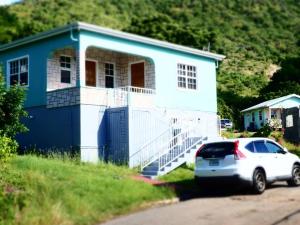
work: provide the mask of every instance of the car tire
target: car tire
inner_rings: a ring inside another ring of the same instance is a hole
[[[294,165],[292,171],[292,177],[291,179],[287,181],[288,185],[293,187],[300,186],[300,166],[298,165]]]
[[[253,187],[253,192],[256,194],[261,194],[265,191],[266,187],[267,184],[266,179],[264,172],[260,169],[256,169],[253,174],[253,184],[252,189]]]

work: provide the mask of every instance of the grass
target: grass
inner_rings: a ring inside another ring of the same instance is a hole
[[[10,161],[5,167],[1,166],[0,173],[0,224],[31,224],[29,225],[56,224],[95,224],[106,220],[114,216],[126,213],[140,208],[143,204],[158,200],[170,198],[175,195],[169,188],[157,187],[139,181],[135,181],[130,178],[132,175],[136,175],[136,171],[123,167],[101,163],[97,165],[84,164],[68,161],[64,161],[56,159],[49,159],[33,156],[18,156]]]

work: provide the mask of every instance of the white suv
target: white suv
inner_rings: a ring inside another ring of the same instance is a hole
[[[197,152],[196,154],[195,171],[195,179],[197,183],[205,184],[216,181],[225,182],[232,182],[236,181],[245,183],[252,187],[254,192],[259,194],[264,192],[267,184],[276,181],[287,181],[288,185],[293,186],[300,186],[300,161],[299,157],[289,152],[280,145],[272,140],[265,138],[241,138],[239,139],[234,139],[208,143],[203,144]]]

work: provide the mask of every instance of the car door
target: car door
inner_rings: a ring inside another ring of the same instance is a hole
[[[265,140],[257,140],[252,143],[254,143],[255,153],[257,155],[258,161],[263,168],[264,168],[266,173],[267,179],[275,179],[277,173],[273,166],[276,161],[275,158],[275,154],[270,153],[265,143]]]
[[[290,175],[291,172],[289,159],[288,156],[282,148],[282,147],[271,141],[266,141],[266,145],[270,153],[271,152],[274,156],[274,169],[276,172],[276,177],[285,177],[289,175]]]

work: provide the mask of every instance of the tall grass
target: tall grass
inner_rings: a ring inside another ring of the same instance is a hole
[[[0,170],[0,224],[28,224],[32,225],[39,224],[94,224],[105,220],[113,216],[122,214],[138,208],[144,203],[172,197],[174,195],[169,188],[157,187],[138,181],[134,181],[130,177],[136,174],[134,171],[124,167],[101,163],[97,165],[82,164],[54,159],[47,159],[34,156],[18,156],[7,165],[6,169]],[[7,206],[1,206],[3,202],[8,202]]]

